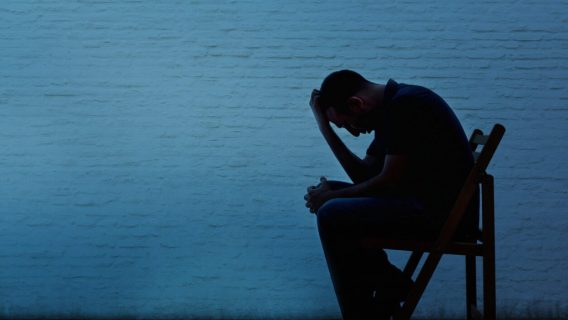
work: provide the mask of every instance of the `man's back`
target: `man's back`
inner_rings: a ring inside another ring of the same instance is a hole
[[[468,173],[473,165],[473,159],[467,138],[460,123],[451,109],[443,99],[429,89],[414,85],[398,84],[390,79],[385,90],[385,106],[381,122],[376,131],[376,139],[370,147],[368,153],[377,155],[402,154],[407,155],[410,161],[410,169],[407,173],[403,189],[404,194],[416,196],[424,202],[428,211],[442,220],[446,217]]]

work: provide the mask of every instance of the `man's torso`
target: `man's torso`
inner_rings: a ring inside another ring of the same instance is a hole
[[[473,159],[468,140],[459,121],[451,109],[443,99],[430,90],[419,86],[399,84],[390,79],[385,90],[384,109],[375,130],[375,139],[366,152],[384,162],[384,156],[391,154],[402,154],[408,156],[410,167],[402,188],[398,192],[404,195],[415,196],[422,200],[429,211],[446,216],[462,186],[465,179],[473,165]]]

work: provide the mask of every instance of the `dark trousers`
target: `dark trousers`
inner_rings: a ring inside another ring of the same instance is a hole
[[[325,203],[317,212],[318,230],[335,291],[344,320],[380,319],[381,315],[386,319],[392,308],[404,297],[411,280],[404,276],[401,271],[390,263],[384,250],[367,250],[362,245],[362,239],[370,236],[400,238],[415,238],[428,237],[432,232],[428,227],[432,222],[423,205],[419,200],[409,197],[387,197],[342,198],[333,199]],[[332,188],[343,188],[351,184],[335,181],[330,181]]]

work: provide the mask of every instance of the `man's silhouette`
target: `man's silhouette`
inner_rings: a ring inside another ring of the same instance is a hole
[[[444,222],[463,183],[474,163],[468,141],[458,120],[446,102],[431,90],[419,86],[403,84],[390,80],[384,85],[370,82],[356,72],[344,70],[330,74],[323,82],[320,89],[312,92],[310,104],[321,133],[353,183],[329,181],[323,177],[318,185],[309,187],[305,198],[307,207],[317,215],[319,233],[336,294],[344,320],[388,319],[406,296],[412,281],[388,261],[385,251],[368,251],[361,247],[361,239],[370,236],[401,238],[434,238]],[[330,123],[347,130],[354,136],[374,132],[375,137],[362,160],[351,152],[336,134]],[[477,221],[476,207],[472,205],[459,233],[464,237],[474,232]]]

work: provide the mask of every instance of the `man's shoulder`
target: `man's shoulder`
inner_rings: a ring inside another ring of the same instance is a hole
[[[410,117],[414,118],[418,118],[422,121],[428,121],[429,118],[435,119],[444,118],[450,116],[453,112],[447,102],[440,96],[432,90],[423,86],[407,84],[399,84],[398,89],[388,103],[386,109],[388,114],[392,117],[397,118],[401,117],[406,118]]]
[[[404,102],[409,103],[416,102],[416,103],[428,101],[431,102],[442,102],[445,104],[444,100],[436,93],[432,90],[423,86],[411,84],[400,83],[398,84],[396,93],[392,97],[390,101],[392,103],[400,103]]]

